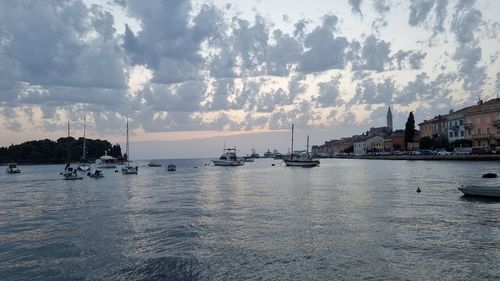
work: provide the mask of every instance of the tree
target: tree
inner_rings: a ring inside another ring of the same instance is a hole
[[[423,149],[428,149],[432,148],[434,144],[433,140],[429,137],[425,136],[427,137],[424,137],[420,138],[419,145],[420,148]]]
[[[413,141],[415,137],[415,122],[413,112],[410,112],[406,123],[405,126],[405,132],[404,139],[406,146],[407,147],[408,147],[408,143]]]

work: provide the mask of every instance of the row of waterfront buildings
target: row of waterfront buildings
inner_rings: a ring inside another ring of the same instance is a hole
[[[494,150],[500,145],[500,99],[496,98],[486,102],[480,101],[475,105],[463,108],[456,111],[450,110],[448,114],[444,115],[439,115],[431,119],[418,123],[419,129],[415,131],[415,137],[412,142],[405,143],[405,130],[393,130],[392,114],[389,106],[387,114],[387,126],[384,127],[372,128],[365,133],[335,140],[326,141],[323,145],[316,145],[312,147],[312,155],[327,157],[342,155],[353,155],[360,156],[375,153],[393,153],[396,151],[408,151],[420,149],[420,139],[425,138],[442,143],[447,143],[451,146],[459,143],[461,146],[469,144],[473,147],[481,147]]]

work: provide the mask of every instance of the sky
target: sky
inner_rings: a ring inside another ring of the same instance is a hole
[[[306,135],[311,135],[311,144],[321,144],[327,140],[363,133],[371,127],[385,126],[387,107],[391,107],[395,129],[403,128],[409,112],[413,111],[417,123],[436,115],[496,97],[500,90],[500,50],[499,27],[500,0],[419,0],[407,1],[369,0],[309,1],[287,0],[250,1],[154,0],[148,1],[116,0],[26,1],[0,1],[0,147],[46,137],[53,140],[66,135],[66,123],[71,122],[71,134],[75,137],[83,136],[83,119],[87,120],[87,136],[125,145],[125,123],[128,117],[131,130],[131,159],[217,157],[224,145],[237,147],[242,155],[254,148],[261,153],[270,148],[286,152],[290,146],[290,127],[295,123],[297,148],[305,148]]]

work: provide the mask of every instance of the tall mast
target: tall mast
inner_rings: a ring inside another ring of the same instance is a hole
[[[86,159],[86,116],[84,116],[84,128],[83,143],[82,160],[85,161]]]
[[[309,156],[309,135],[307,135],[307,144],[306,151],[306,155]]]
[[[67,144],[68,150],[68,163],[72,162],[71,161],[71,145],[69,137],[70,139],[70,124],[69,119],[67,124],[68,138],[68,146]]]
[[[294,135],[294,124],[292,124],[292,131],[291,146],[291,158],[293,158],[294,148],[293,150]]]
[[[130,158],[129,153],[129,132],[128,117],[127,119],[126,128],[127,132],[126,141],[126,148],[127,160],[128,162]]]

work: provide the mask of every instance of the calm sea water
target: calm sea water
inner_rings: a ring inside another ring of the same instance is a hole
[[[481,174],[488,172],[500,173],[500,162],[444,162],[323,159],[320,168],[292,168],[280,166],[278,161],[261,159],[237,168],[205,166],[210,160],[183,160],[163,161],[164,168],[139,167],[139,175],[124,176],[111,170],[105,170],[105,178],[70,182],[59,179],[63,165],[21,166],[22,174],[14,175],[0,174],[0,280],[500,280],[500,201],[463,197],[456,187],[473,183],[498,183],[499,179],[482,179]],[[165,166],[171,162],[177,164],[177,172],[167,172]],[[418,185],[423,190],[419,195],[415,192]]]

